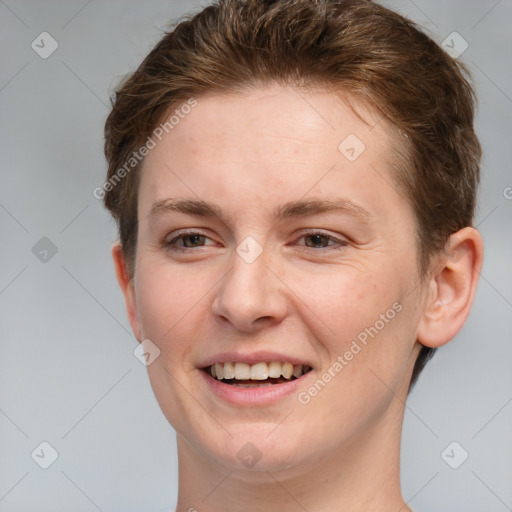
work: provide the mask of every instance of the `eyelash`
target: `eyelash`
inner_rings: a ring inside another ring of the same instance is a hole
[[[334,241],[337,245],[328,245],[324,247],[317,248],[304,245],[302,246],[307,250],[311,249],[315,252],[320,252],[336,250],[340,250],[347,246],[348,242],[337,238],[321,231],[308,231],[310,232],[303,233],[298,240],[306,237],[321,236],[327,238],[329,244],[329,241]],[[174,245],[178,240],[182,240],[186,237],[195,236],[203,237],[207,239],[210,238],[200,232],[192,231],[182,232],[169,241],[163,241],[164,248],[170,251],[181,252],[187,252],[188,249],[195,249],[206,246],[186,247],[178,247]]]

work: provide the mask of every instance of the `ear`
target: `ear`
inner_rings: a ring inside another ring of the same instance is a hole
[[[417,339],[422,345],[433,348],[441,346],[453,339],[462,327],[468,316],[473,302],[483,261],[483,245],[481,235],[475,228],[466,227],[451,235],[443,251],[440,252],[434,263],[434,268],[428,280],[428,295],[423,314],[418,328]]]
[[[134,334],[138,341],[142,342],[142,336],[138,316],[135,297],[135,293],[132,279],[130,277],[126,264],[126,259],[121,245],[119,240],[112,245],[112,254],[118,283],[124,296],[127,315]]]

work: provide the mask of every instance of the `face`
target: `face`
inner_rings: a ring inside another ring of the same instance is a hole
[[[391,125],[360,103],[352,101],[359,115],[342,99],[328,91],[305,92],[277,86],[248,90],[242,94],[204,96],[146,157],[140,183],[138,210],[138,240],[133,288],[127,293],[132,325],[139,339],[150,339],[161,353],[148,367],[150,381],[162,411],[176,430],[181,443],[209,464],[230,468],[249,468],[248,459],[259,456],[258,469],[273,471],[310,465],[338,454],[347,454],[374,434],[383,437],[400,423],[403,405],[394,395],[405,398],[418,347],[415,341],[425,294],[418,277],[414,211],[393,183],[392,172],[394,142]]]

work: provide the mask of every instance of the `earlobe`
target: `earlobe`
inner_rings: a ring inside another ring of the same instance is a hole
[[[138,341],[142,341],[142,337],[140,323],[138,317],[133,281],[129,274],[126,263],[126,258],[119,240],[112,245],[112,254],[118,283],[124,297],[127,314],[133,332]]]
[[[422,345],[433,348],[441,346],[453,339],[462,327],[470,312],[475,294],[483,260],[483,245],[480,233],[472,227],[466,227],[451,235],[443,251],[441,251],[436,259],[434,268],[428,282],[429,292],[418,330],[417,339]]]

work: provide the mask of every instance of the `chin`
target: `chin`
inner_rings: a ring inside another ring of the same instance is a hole
[[[317,458],[320,451],[312,443],[311,435],[307,435],[307,432],[292,434],[288,428],[278,425],[278,421],[270,427],[268,423],[256,422],[252,424],[239,424],[228,429],[233,436],[224,435],[215,442],[211,437],[201,436],[201,440],[196,438],[197,446],[202,453],[207,453],[211,459],[225,471],[239,471],[250,474],[261,472],[279,472],[299,467],[306,464],[310,465],[317,452]]]

